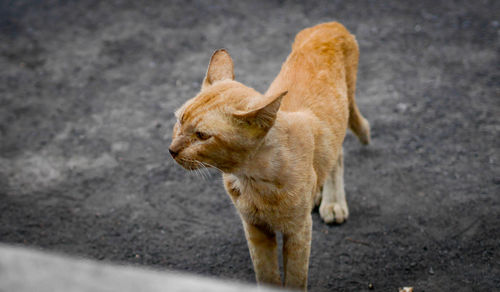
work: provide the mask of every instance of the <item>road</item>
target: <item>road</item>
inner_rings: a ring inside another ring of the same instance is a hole
[[[500,289],[500,126],[499,71],[500,1],[119,1],[52,1],[0,1],[0,219],[0,241],[111,262],[174,270],[254,283],[254,275],[239,217],[223,189],[219,173],[212,171],[204,177],[184,171],[167,155],[175,109],[198,92],[211,54],[217,48],[226,47],[234,58],[236,79],[263,92],[270,84],[289,52],[295,34],[303,28],[327,21],[341,21],[357,38],[361,50],[357,89],[357,104],[372,126],[372,145],[363,148],[350,132],[344,142],[346,191],[351,214],[348,223],[332,227],[321,222],[318,212],[313,213],[313,243],[310,262],[309,290],[314,291],[368,291],[370,283],[375,291],[397,291],[398,286],[414,286],[416,291],[491,291]]]

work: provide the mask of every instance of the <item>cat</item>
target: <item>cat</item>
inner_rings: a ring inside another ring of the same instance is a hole
[[[216,50],[211,58],[200,92],[174,112],[177,118],[169,151],[177,163],[189,170],[205,167],[212,167],[221,171],[225,188],[240,215],[258,283],[282,285],[279,271],[276,232],[281,232],[283,239],[284,286],[290,288],[306,290],[311,240],[312,224],[311,212],[314,206],[319,206],[320,216],[325,223],[342,223],[350,216],[344,193],[342,145],[348,126],[363,144],[370,144],[370,125],[358,110],[354,97],[359,53],[357,42],[344,26],[336,22],[321,24],[302,30],[296,37],[290,54],[283,65],[280,72],[264,95],[234,80],[233,60],[225,49]]]

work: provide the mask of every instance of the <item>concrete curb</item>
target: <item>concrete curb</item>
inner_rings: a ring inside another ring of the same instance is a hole
[[[126,292],[131,291],[142,291],[146,292],[161,291],[181,291],[185,292],[196,291],[218,292],[231,291],[245,292],[258,291],[264,292],[277,290],[264,287],[257,287],[234,282],[217,280],[171,272],[163,272],[131,266],[122,266],[76,258],[19,247],[0,245],[0,291],[30,292],[34,291],[41,292],[73,291],[77,292],[114,291]]]

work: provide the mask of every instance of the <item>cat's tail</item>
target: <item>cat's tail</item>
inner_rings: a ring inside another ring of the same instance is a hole
[[[353,133],[357,136],[359,140],[362,144],[366,145],[370,144],[371,139],[370,130],[370,123],[363,117],[359,111],[355,102],[350,102],[349,107],[349,119],[348,121],[349,127]]]
[[[350,35],[351,37],[344,44],[348,47],[344,49],[346,61],[346,79],[348,91],[348,98],[349,114],[348,125],[351,130],[358,138],[361,143],[365,145],[370,144],[370,124],[361,114],[357,106],[355,99],[356,79],[359,55],[359,50],[357,42],[354,36]]]

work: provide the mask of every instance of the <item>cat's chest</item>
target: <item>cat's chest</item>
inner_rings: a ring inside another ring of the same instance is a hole
[[[235,206],[240,214],[246,222],[258,225],[269,225],[277,229],[282,229],[283,225],[288,221],[293,213],[290,209],[291,205],[287,203],[288,197],[286,192],[280,191],[279,187],[268,182],[253,182],[243,181],[233,178],[225,181],[227,190]]]
[[[258,225],[268,225],[275,229],[283,229],[282,226],[289,220],[289,216],[291,213],[282,202],[276,202],[276,200],[270,199],[261,194],[242,193],[234,202],[235,206],[246,222]]]

